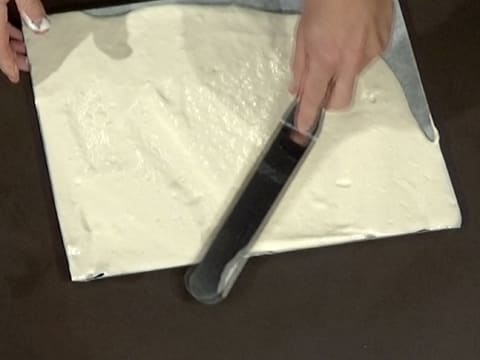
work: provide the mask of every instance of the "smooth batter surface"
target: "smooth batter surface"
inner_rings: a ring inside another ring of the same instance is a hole
[[[146,7],[119,18],[95,19],[81,13],[53,15],[51,32],[43,38],[27,33],[28,50],[33,69],[34,88],[60,222],[73,280],[84,280],[103,272],[106,276],[191,264],[197,260],[213,228],[290,101],[286,90],[289,79],[289,60],[297,17],[229,7],[168,6]],[[399,84],[386,65],[379,60],[359,80],[354,107],[349,112],[328,114],[318,142],[255,246],[253,253],[277,252],[420,231],[459,227],[461,220],[458,206],[438,143],[430,143],[422,134],[411,114]]]

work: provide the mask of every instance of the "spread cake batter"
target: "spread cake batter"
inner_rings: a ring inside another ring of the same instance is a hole
[[[101,273],[107,276],[186,265],[196,262],[213,229],[291,101],[287,89],[290,76],[289,63],[298,16],[269,13],[233,7],[166,5],[142,8],[119,17],[97,18],[78,12],[53,15],[51,31],[45,36],[26,34],[36,102],[61,229],[73,280],[87,280]],[[386,64],[379,59],[359,77],[353,107],[347,112],[328,112],[318,141],[252,250],[253,254],[272,253],[415,232],[459,227],[462,219],[438,142],[428,142],[411,114],[399,83]]]

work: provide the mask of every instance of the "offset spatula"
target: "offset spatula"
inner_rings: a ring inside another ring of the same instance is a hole
[[[215,232],[209,248],[201,261],[187,272],[185,280],[187,289],[194,298],[205,304],[214,304],[219,302],[227,296],[235,281],[248,260],[249,250],[262,230],[273,210],[301,165],[320,130],[323,122],[324,111],[322,110],[315,127],[308,136],[297,132],[294,125],[297,109],[296,101],[286,113],[283,120],[272,137],[271,141],[248,177],[239,192],[237,198],[232,201],[232,205]]]

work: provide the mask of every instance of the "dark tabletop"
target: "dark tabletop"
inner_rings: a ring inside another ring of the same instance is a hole
[[[161,271],[84,283],[69,282],[66,260],[56,218],[28,76],[24,76],[19,87],[0,80],[0,359],[142,360],[147,359],[336,359],[480,359],[480,218],[480,86],[480,4],[478,0],[452,0],[432,1],[410,0],[402,2],[433,114],[442,136],[442,146],[463,213],[463,229],[310,250],[255,259],[250,262],[227,301],[209,308],[193,302],[183,290],[183,269]],[[46,3],[50,12],[99,4],[96,0],[51,0]]]

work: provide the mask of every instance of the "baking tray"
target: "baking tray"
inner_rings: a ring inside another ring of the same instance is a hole
[[[84,11],[93,16],[112,16],[124,14],[136,9],[149,6],[155,6],[163,4],[199,4],[223,6],[230,5],[235,5],[253,8],[259,10],[272,11],[286,13],[295,13],[299,11],[300,7],[299,3],[295,1],[278,1],[274,2],[268,1],[201,1],[192,1],[178,0],[176,1],[167,0],[163,1],[156,1],[144,3],[139,3],[110,7],[99,8]],[[401,64],[408,72],[410,78],[415,78],[420,79],[420,75],[418,69],[414,60],[414,56],[404,19],[398,2],[396,2],[396,13],[392,44],[389,50],[384,57],[389,64]],[[422,111],[428,114],[429,121],[431,121],[430,113],[422,86],[418,104],[424,103]],[[111,276],[111,274],[101,272],[91,274],[82,280],[91,280],[106,276]],[[415,94],[419,91],[412,87],[403,85],[406,94],[410,93]],[[397,58],[394,54],[403,54]],[[421,231],[429,231],[430,229],[426,228]],[[256,253],[253,255],[261,255]]]

